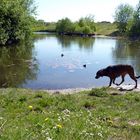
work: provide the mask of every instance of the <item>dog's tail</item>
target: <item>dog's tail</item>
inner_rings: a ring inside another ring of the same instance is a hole
[[[137,76],[136,79],[140,78],[140,76]]]

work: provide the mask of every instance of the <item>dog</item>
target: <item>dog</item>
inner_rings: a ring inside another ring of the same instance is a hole
[[[135,77],[137,76],[135,76],[133,67],[130,65],[125,65],[119,64],[121,65],[115,65],[109,66],[105,68],[98,71],[97,72],[95,78],[97,79],[101,77],[106,76],[110,78],[110,82],[109,85],[110,87],[113,81],[113,85],[114,84],[118,86],[120,85],[124,82],[124,78],[127,73],[130,77],[132,79],[135,81],[135,88],[137,88],[137,79],[140,78],[140,76]],[[119,84],[115,83],[115,79],[118,77],[121,76],[122,78],[122,80]]]

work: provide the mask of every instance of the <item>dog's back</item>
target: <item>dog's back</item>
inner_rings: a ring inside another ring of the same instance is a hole
[[[105,69],[105,70],[108,74],[109,75],[112,77],[113,75],[113,77],[117,77],[121,75],[130,74],[134,72],[134,70],[132,66],[130,65],[123,65],[119,64],[121,65],[115,65],[109,66],[106,68]]]

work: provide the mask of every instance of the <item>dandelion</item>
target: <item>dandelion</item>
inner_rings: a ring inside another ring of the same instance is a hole
[[[32,107],[31,105],[27,107],[31,110],[33,109],[33,106]]]
[[[62,128],[62,125],[58,124],[57,125],[58,128]]]

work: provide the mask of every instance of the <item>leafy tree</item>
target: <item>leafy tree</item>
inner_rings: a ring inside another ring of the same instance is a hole
[[[78,24],[81,28],[82,33],[85,33],[86,34],[95,32],[96,30],[94,22],[94,16],[90,15],[88,16],[87,16],[83,18],[81,18],[78,22]]]
[[[130,27],[129,34],[131,36],[136,36],[136,37],[140,36],[140,0],[137,6],[135,12],[134,10],[133,22],[132,22]]]
[[[95,27],[94,20],[93,16],[89,16],[82,18],[78,21],[73,23],[70,19],[66,18],[58,21],[56,25],[56,31],[59,32],[70,32],[83,33],[85,34],[94,33],[96,29]]]
[[[29,37],[31,33],[31,20],[35,10],[34,1],[32,0],[1,0],[0,5],[0,45],[10,44],[13,43],[17,42],[21,40],[23,40]]]
[[[69,18],[64,18],[66,19],[59,20],[56,25],[56,31],[59,32],[73,32],[75,29],[74,25]]]
[[[132,21],[133,17],[133,11],[134,11],[132,7],[130,5],[126,4],[121,4],[121,6],[120,4],[115,12],[115,22],[117,23],[117,27],[118,27],[120,33],[125,33],[127,31],[127,27],[129,22]]]

